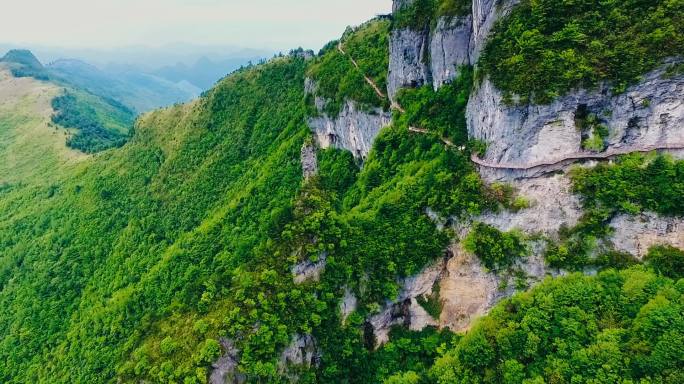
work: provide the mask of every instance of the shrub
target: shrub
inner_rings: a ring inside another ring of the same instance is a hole
[[[498,270],[507,268],[511,266],[520,258],[525,257],[528,253],[523,237],[520,233],[515,231],[504,233],[489,225],[482,223],[475,223],[469,235],[465,238],[464,244],[465,249],[475,254],[482,262],[485,267],[490,270]]]
[[[684,278],[684,251],[670,246],[656,246],[649,249],[649,251],[645,258],[646,263],[658,273],[673,279],[679,279]]]

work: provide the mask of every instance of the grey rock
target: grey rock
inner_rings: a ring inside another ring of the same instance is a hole
[[[319,259],[315,262],[308,260],[302,262],[293,266],[291,270],[295,284],[301,284],[308,281],[319,281],[321,275],[325,269],[327,256],[326,252],[320,253]]]
[[[510,185],[517,190],[518,196],[525,198],[529,204],[528,208],[516,212],[505,210],[494,213],[486,213],[473,219],[475,221],[491,225],[502,231],[509,231],[517,229],[528,235],[543,234],[554,238],[562,226],[572,227],[576,225],[583,213],[581,203],[578,197],[572,193],[572,184],[569,178],[564,175],[557,174],[552,176],[511,181]]]
[[[317,155],[314,145],[307,143],[305,143],[302,147],[300,156],[301,160],[303,176],[306,180],[318,174],[318,170]]]
[[[390,37],[390,51],[388,81],[388,94],[391,99],[395,101],[397,92],[402,88],[409,87],[418,87],[431,82],[431,72],[429,64],[430,44],[430,35],[429,28],[419,32],[409,28],[402,28],[404,29],[392,30]]]
[[[242,384],[246,382],[246,376],[238,372],[237,369],[239,362],[239,350],[234,346],[234,342],[228,339],[222,338],[220,343],[225,353],[216,362],[212,364],[212,370],[209,379],[209,384]]]
[[[280,357],[278,365],[281,374],[286,373],[289,367],[297,366],[298,367],[318,367],[320,360],[320,354],[317,347],[317,343],[314,337],[309,334],[304,335],[295,335],[292,340],[291,344],[283,351]]]
[[[432,32],[428,26],[421,30],[415,30],[407,28],[392,31],[390,38],[390,61],[388,77],[388,92],[391,99],[395,101],[397,92],[403,87],[418,87],[431,82],[436,90],[458,76],[458,68],[463,65],[476,65],[492,29],[498,20],[510,13],[519,0],[473,0],[471,15],[463,17],[441,17]],[[394,12],[414,2],[405,0],[395,0],[393,7]]]
[[[338,117],[333,119],[325,115],[308,119],[308,125],[313,131],[315,140],[320,148],[327,148],[331,147],[345,149],[351,152],[355,158],[362,159],[366,158],[372,146],[374,140],[380,130],[390,124],[392,117],[390,113],[377,109],[371,112],[359,110],[357,104],[352,101],[347,101]]]
[[[401,9],[414,3],[416,1],[414,0],[393,0],[393,7],[392,12],[395,13]]]
[[[478,61],[480,56],[492,29],[495,25],[497,21],[508,15],[515,5],[519,4],[519,0],[473,0],[472,23],[472,28],[471,39],[469,47],[469,53],[470,63],[474,66]]]
[[[615,249],[620,251],[627,252],[638,257],[639,259],[643,258],[651,247],[658,245],[667,245],[679,248],[684,250],[684,219],[680,217],[661,217],[654,213],[648,212],[638,215],[618,215],[611,221],[610,225],[613,229],[613,233],[610,240]]]
[[[385,343],[389,340],[389,332],[394,325],[403,325],[408,328],[414,330],[420,330],[429,325],[437,325],[437,321],[431,317],[417,302],[418,297],[431,294],[434,284],[440,279],[444,272],[446,267],[446,259],[443,259],[426,268],[418,275],[406,278],[400,281],[401,291],[396,299],[386,302],[380,312],[369,319],[369,322],[372,326],[377,346],[381,345]]]
[[[576,125],[575,118],[579,109],[596,114],[609,129],[610,135],[607,141],[607,150],[616,150],[638,146],[644,147],[684,143],[684,76],[673,78],[663,78],[663,68],[644,75],[643,81],[621,94],[613,94],[609,86],[604,84],[595,90],[577,90],[546,105],[508,105],[503,102],[502,93],[486,78],[470,99],[467,109],[468,134],[473,138],[485,141],[488,145],[485,160],[489,162],[521,165],[539,162],[549,162],[580,153],[588,153],[581,148],[582,134]]]
[[[448,18],[444,17],[439,19],[430,43],[431,70],[433,85],[436,89],[456,78],[460,67],[471,63],[470,58],[470,44],[472,29],[472,15],[460,18]]]
[[[343,298],[340,304],[340,312],[343,324],[345,324],[348,317],[352,313],[357,310],[358,301],[356,297],[350,289],[345,288],[345,293]]]

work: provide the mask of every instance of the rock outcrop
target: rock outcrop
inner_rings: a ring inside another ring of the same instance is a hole
[[[385,343],[389,340],[389,333],[393,325],[402,325],[413,330],[420,330],[430,325],[438,325],[437,320],[432,318],[420,305],[417,301],[417,298],[424,295],[429,295],[432,291],[434,286],[441,278],[445,270],[447,260],[450,256],[447,257],[426,268],[418,275],[404,279],[400,284],[402,288],[397,298],[392,301],[388,301],[378,314],[371,317],[369,322],[372,327],[375,338],[376,345],[381,345]]]
[[[620,251],[627,252],[642,259],[651,247],[659,245],[667,245],[679,248],[684,250],[684,219],[680,217],[661,217],[653,213],[648,212],[640,215],[619,215],[612,220],[610,224],[614,231],[610,239],[615,249]]]
[[[320,356],[315,338],[311,335],[307,334],[308,335],[295,335],[292,340],[291,344],[282,352],[278,363],[279,371],[282,373],[286,372],[288,368],[293,366],[310,368],[309,367],[317,367],[320,361]]]
[[[454,257],[448,261],[444,278],[440,283],[440,295],[442,302],[442,310],[439,321],[441,327],[446,327],[455,332],[462,332],[468,330],[475,319],[485,314],[497,302],[504,297],[504,292],[499,289],[500,283],[499,278],[493,273],[485,271],[477,257],[464,251],[459,245],[453,245],[452,250]]]
[[[516,191],[518,195],[526,200],[529,207],[516,212],[505,210],[494,213],[487,213],[475,218],[473,220],[491,225],[504,232],[517,229],[528,235],[541,234],[554,237],[562,226],[572,227],[577,224],[582,214],[582,207],[579,198],[572,193],[572,185],[570,180],[566,175],[557,174],[547,177],[543,177],[514,181],[509,183]]]
[[[644,75],[643,81],[620,94],[613,94],[609,85],[603,85],[595,90],[577,90],[546,105],[530,105],[518,106],[506,104],[500,91],[488,80],[484,80],[468,102],[467,115],[469,135],[474,138],[485,141],[488,145],[484,160],[492,163],[523,164],[556,160],[586,152],[582,147],[583,133],[578,127],[579,115],[593,114],[609,131],[609,137],[605,139],[605,151],[618,150],[624,147],[644,147],[674,144],[684,144],[684,76],[665,78],[663,68]]]
[[[471,15],[466,17],[448,18],[440,18],[434,31],[431,39],[430,48],[430,68],[433,86],[436,89],[449,82],[458,76],[458,72],[460,67],[471,64],[470,54],[471,33],[473,28]]]
[[[509,13],[520,0],[473,0],[471,14],[460,17],[439,17],[433,29],[431,25],[424,26],[417,30],[413,28],[403,28],[392,31],[390,38],[390,61],[388,77],[388,92],[393,101],[400,89],[406,87],[417,87],[432,83],[435,89],[453,80],[458,74],[459,67],[466,65],[476,65],[491,30],[497,20]],[[413,4],[412,0],[395,0],[392,8],[395,13],[404,7]]]
[[[390,98],[394,100],[397,93],[401,88],[410,87],[419,87],[431,82],[431,70],[429,65],[430,45],[430,33],[429,28],[419,31],[409,28],[392,30],[390,37],[390,54],[388,78],[388,93]]]
[[[305,143],[302,147],[301,152],[301,161],[303,177],[306,179],[308,179],[318,174],[318,166],[316,150],[314,145],[309,143]]]
[[[337,148],[349,150],[358,160],[365,160],[372,146],[374,140],[382,128],[386,127],[391,123],[392,117],[391,113],[378,108],[368,111],[360,109],[356,102],[347,99],[337,117],[331,117],[323,112],[327,100],[316,96],[314,102],[319,114],[318,116],[309,118],[307,122],[314,135],[315,143],[321,148]],[[305,83],[305,92],[309,94],[315,94],[316,84],[312,79],[306,78]]]
[[[323,252],[319,256],[317,261],[306,260],[293,266],[291,270],[295,284],[301,284],[310,281],[319,281],[320,277],[324,270],[326,265],[327,253]]]
[[[216,362],[212,364],[212,370],[209,379],[209,384],[242,384],[246,382],[246,376],[238,372],[237,369],[239,361],[239,352],[232,340],[225,339],[221,339],[220,343],[225,353]]]

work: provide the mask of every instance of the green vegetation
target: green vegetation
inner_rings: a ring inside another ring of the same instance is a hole
[[[580,195],[586,212],[576,227],[561,229],[559,243],[550,243],[545,256],[547,261],[552,267],[579,270],[592,265],[602,267],[611,266],[616,267],[625,266],[631,263],[629,259],[617,254],[601,254],[598,259],[592,259],[590,255],[600,240],[607,238],[610,233],[608,223],[617,213],[638,214],[648,210],[663,215],[674,215],[681,216],[684,212],[684,161],[672,159],[666,156],[634,154],[621,157],[611,164],[600,164],[592,168],[576,168],[571,175],[574,187],[574,192]]]
[[[434,91],[431,85],[424,86],[420,88],[409,88],[401,90],[398,96],[399,102],[407,112],[399,116],[400,121],[405,125],[426,129],[440,137],[446,138],[455,143],[464,143],[468,141],[465,111],[470,91],[469,87],[472,82],[472,70],[466,66],[460,69],[460,77],[450,84],[441,87],[438,91]]]
[[[639,266],[622,272],[610,270],[593,277],[576,274],[563,278],[549,279],[530,292],[519,294],[497,305],[488,316],[484,318],[451,350],[437,360],[431,371],[431,378],[438,383],[678,383],[684,380],[684,355],[681,346],[684,341],[684,284],[659,277]]]
[[[440,287],[439,283],[435,283],[430,294],[421,296],[417,298],[418,304],[425,309],[427,313],[435,319],[439,319],[442,309],[442,304],[440,298]]]
[[[622,157],[613,164],[600,164],[594,168],[578,168],[573,173],[574,190],[583,197],[583,204],[587,209],[595,211],[606,211],[610,214],[617,213],[623,213],[634,214],[645,211],[651,211],[664,215],[684,215],[684,161],[671,159],[665,156],[659,156],[636,154]]]
[[[582,148],[596,152],[601,152],[605,150],[607,146],[606,140],[608,139],[609,131],[607,127],[595,113],[588,112],[586,106],[582,105],[578,109],[575,115],[575,122],[576,126],[582,133]]]
[[[680,56],[684,51],[684,2],[677,0],[663,0],[645,1],[641,0],[603,1],[599,4],[594,0],[565,1],[559,0],[523,0],[512,12],[510,16],[502,20],[495,28],[494,34],[487,44],[479,64],[481,68],[508,97],[519,96],[521,102],[547,103],[577,87],[593,87],[604,81],[611,81],[615,91],[621,92],[645,73],[661,65],[666,58]]]
[[[587,277],[578,274],[544,282],[540,287],[501,303],[463,338],[430,327],[420,332],[392,329],[389,342],[378,349],[369,319],[399,294],[401,278],[414,275],[443,255],[453,233],[441,229],[425,214],[428,208],[438,215],[458,220],[503,208],[520,210],[529,204],[505,184],[484,185],[469,158],[471,149],[481,149],[481,144],[468,142],[464,114],[474,74],[466,67],[452,84],[435,91],[428,87],[404,91],[399,97],[406,113],[396,113],[392,124],[379,134],[361,170],[351,154],[334,148],[318,152],[319,175],[302,180],[300,149],[313,139],[305,122],[312,109],[302,86],[309,75],[319,84],[316,94],[329,100],[325,111],[334,117],[345,100],[354,100],[364,107],[389,107],[364,80],[364,73],[384,88],[389,23],[376,20],[344,35],[345,56],[332,44],[313,61],[296,54],[234,72],[197,101],[141,116],[126,146],[45,171],[57,162],[51,154],[30,178],[12,179],[15,164],[0,165],[0,307],[6,309],[0,319],[0,383],[206,383],[213,363],[235,346],[239,372],[254,383],[284,383],[293,378],[302,383],[471,383],[606,382],[673,383],[682,382],[683,284],[666,278],[681,276],[681,251],[654,247],[644,266]],[[563,231],[561,243],[550,247],[548,259],[553,266],[585,266],[594,243],[608,232],[605,223],[614,213],[646,210],[682,214],[682,163],[668,159],[631,156],[612,164],[572,173],[588,212],[577,227]],[[71,143],[84,150],[98,150],[112,143],[102,132],[126,135],[126,110],[88,94],[71,91],[53,100],[59,123],[80,131]],[[491,270],[507,269],[528,252],[523,236],[477,223],[463,243]],[[23,167],[43,154],[22,157],[27,145],[16,140],[17,132],[35,122],[24,114],[30,106],[18,105],[9,119],[0,119],[0,145],[8,143],[5,157]],[[320,355],[317,368],[279,366],[280,356],[296,335],[313,335]],[[294,284],[295,265],[326,260],[320,278]],[[435,318],[441,314],[438,284],[418,302]],[[605,252],[593,263],[626,267],[634,262],[624,254]],[[356,310],[343,316],[339,303],[346,292],[357,298]],[[464,9],[461,2],[438,2],[437,15]],[[517,274],[516,288],[526,287],[526,276]],[[30,133],[51,130],[44,122]],[[357,70],[348,58],[359,60]],[[427,132],[411,132],[412,125]]]
[[[650,249],[645,259],[648,265],[652,267],[654,270],[663,275],[675,279],[680,279],[684,278],[684,251],[670,246],[657,246]]]
[[[67,128],[76,130],[76,133],[67,139],[67,145],[72,148],[80,150],[86,153],[94,153],[110,148],[122,146],[126,141],[132,126],[135,114],[124,106],[112,100],[105,100],[84,92],[72,92],[68,91],[52,100],[52,106],[55,112],[52,118],[52,122]]]
[[[8,364],[0,372],[1,382],[103,382],[107,381],[204,382],[211,362],[222,353],[219,338],[234,340],[240,352],[240,369],[253,380],[277,381],[277,357],[295,334],[314,334],[322,351],[320,370],[300,373],[302,380],[313,377],[318,382],[368,382],[371,342],[362,319],[398,293],[397,277],[413,275],[442,254],[449,239],[423,213],[428,206],[445,215],[465,216],[496,208],[464,152],[446,150],[438,137],[411,134],[402,121],[382,132],[361,172],[348,153],[328,149],[320,154],[321,176],[302,185],[298,152],[311,133],[303,122],[306,110],[302,86],[308,63],[298,58],[286,58],[240,71],[226,79],[196,103],[151,113],[140,120],[129,144],[60,174],[52,185],[4,189],[0,198],[2,212],[23,212],[1,217],[0,304],[9,311],[0,320],[0,329],[10,330],[0,344],[0,358]],[[295,286],[289,268],[302,260],[317,260],[324,251],[328,262],[320,282]],[[359,298],[359,309],[343,325],[337,310],[345,285]]]
[[[466,250],[475,254],[481,261],[485,268],[495,271],[511,267],[517,260],[526,256],[528,252],[523,236],[519,233],[515,231],[504,233],[489,225],[481,223],[473,223],[471,233],[465,238],[463,243]]]
[[[468,16],[472,11],[472,0],[415,0],[412,4],[405,6],[394,14],[392,29],[410,28],[416,30],[422,30],[436,27],[437,20],[441,17],[446,17],[450,18]]]
[[[389,108],[389,100],[385,97],[380,97],[363,76],[368,76],[378,87],[384,93],[387,87],[387,72],[389,57],[389,21],[377,20],[366,23],[355,30],[347,31],[341,41],[345,55],[340,52],[336,41],[330,43],[321,52],[306,74],[316,82],[316,88],[309,102],[313,106],[313,98],[317,96],[327,100],[323,111],[331,117],[336,117],[343,107],[345,101],[350,100],[356,101],[362,108],[370,109],[375,108]],[[355,60],[359,68],[354,67],[351,59]]]

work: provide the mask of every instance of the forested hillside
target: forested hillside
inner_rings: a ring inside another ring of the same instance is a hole
[[[387,93],[391,42],[405,28],[431,32],[442,18],[472,17],[470,1],[405,1],[392,21],[380,17],[346,32],[315,55],[302,50],[233,72],[196,101],[147,113],[136,120],[129,140],[122,122],[133,118],[82,93],[68,91],[51,100],[54,123],[80,130],[68,139],[69,146],[99,155],[58,163],[51,172],[42,167],[29,178],[12,178],[13,169],[0,166],[0,345],[0,383],[377,383],[400,384],[445,383],[684,383],[684,252],[670,245],[652,246],[643,259],[610,248],[611,218],[648,212],[675,218],[684,214],[684,161],[665,155],[630,155],[609,163],[562,172],[583,211],[576,225],[562,228],[558,237],[502,230],[480,221],[488,215],[511,215],[536,207],[509,184],[485,179],[471,159],[486,150],[488,143],[470,138],[466,117],[469,100],[485,75],[511,97],[548,101],[574,87],[610,80],[620,89],[665,60],[683,54],[677,35],[684,10],[682,0],[607,2],[522,1],[495,27],[480,64],[460,66],[451,80],[437,89],[431,84],[401,89],[393,100]],[[445,297],[437,281],[420,297],[405,296],[406,287],[429,266],[453,261],[458,248],[473,255],[478,264],[460,271],[465,280],[474,268],[499,282],[500,303],[460,333],[442,325]],[[392,112],[391,123],[380,130],[367,157],[359,158],[337,145],[321,149],[308,123],[314,118],[338,120],[346,103],[363,116]],[[566,57],[576,49],[580,71],[559,70],[531,53],[518,54],[531,35],[552,53]],[[521,265],[541,248],[547,276],[533,288]],[[433,322],[417,330],[407,314],[414,300]],[[0,106],[0,143],[13,143],[16,124],[10,126]],[[592,22],[602,18],[627,28],[631,35],[613,36]],[[391,329],[385,341],[380,339],[376,318],[389,312]],[[647,56],[660,40],[661,33],[672,38],[658,56]],[[619,68],[621,54],[640,64],[626,72]],[[611,42],[594,56],[589,38]],[[72,156],[62,148],[44,158]]]
[[[105,92],[93,93],[92,87],[88,86],[89,81],[85,80],[87,74],[65,76],[65,74],[43,66],[40,62],[29,50],[12,50],[0,59],[0,69],[8,69],[15,78],[31,78],[56,85],[63,88],[62,94],[54,97],[52,105],[54,111],[52,122],[68,130],[67,146],[85,153],[93,153],[112,148],[122,146],[127,140],[136,115],[134,111],[110,97],[110,93]]]

